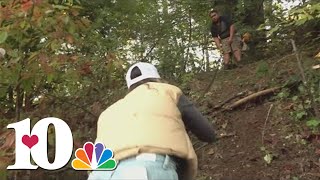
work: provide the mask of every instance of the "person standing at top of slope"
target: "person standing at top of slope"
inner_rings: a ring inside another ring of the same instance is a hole
[[[211,10],[209,14],[210,17],[212,21],[211,28],[211,34],[217,47],[223,55],[224,67],[226,69],[230,69],[230,55],[232,52],[236,60],[236,65],[237,63],[238,65],[241,60],[241,38],[236,34],[236,30],[234,25],[232,21],[228,18],[225,16],[220,16],[218,11],[216,10]]]

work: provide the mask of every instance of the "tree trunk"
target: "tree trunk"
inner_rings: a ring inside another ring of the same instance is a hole
[[[209,72],[210,70],[210,64],[209,59],[210,61],[209,52],[209,48],[208,50],[209,43],[208,38],[209,37],[205,36],[205,50],[206,64],[206,72]]]
[[[249,49],[249,51],[247,51],[247,54],[250,59],[255,60],[261,58],[262,58],[262,50],[258,49],[259,45],[264,45],[266,42],[266,34],[263,32],[255,30],[260,26],[260,24],[264,23],[264,0],[244,0],[244,17],[242,23],[246,28],[252,36],[252,40],[248,43]]]
[[[15,105],[16,119],[17,122],[20,121],[21,108],[23,103],[23,93],[21,87],[20,89],[20,85],[19,84],[16,88],[16,101]]]
[[[215,9],[219,11],[221,15],[229,16],[229,17],[233,18],[234,14],[233,14],[235,11],[238,1],[239,0],[217,0],[215,1],[214,1],[213,5],[215,8]]]
[[[24,100],[25,108],[25,112],[28,112],[32,110],[32,93],[27,93],[26,91]]]
[[[186,66],[187,68],[188,63],[193,66],[194,69],[194,62],[190,62],[190,50],[192,42],[192,20],[191,11],[191,7],[189,7],[188,12],[188,18],[189,16],[188,21],[189,24],[188,28],[189,26],[188,31],[189,29],[188,34],[188,45],[187,49],[186,60],[184,64],[183,74],[186,70]]]
[[[264,8],[263,6],[264,0],[244,0],[245,16],[243,23],[248,26],[250,26],[254,28],[258,27],[260,24],[264,23]]]
[[[11,85],[8,89],[8,102],[10,106],[9,105],[10,109],[10,111],[11,109],[13,113],[14,109],[14,91]]]
[[[165,79],[166,78],[170,78],[171,76],[171,71],[172,73],[170,66],[171,62],[170,58],[165,58],[164,57],[163,62],[160,62],[161,68]],[[165,1],[162,1],[163,14],[161,18],[163,22],[163,26],[167,26],[170,22],[168,21],[169,13],[169,7],[168,0],[163,0]],[[162,41],[163,44],[167,44],[166,45],[161,47],[161,50],[163,54],[167,55],[169,51],[168,44],[169,44],[167,36],[165,30],[164,33],[161,35],[163,36]]]

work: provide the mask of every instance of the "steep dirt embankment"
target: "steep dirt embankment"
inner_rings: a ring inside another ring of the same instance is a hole
[[[289,79],[296,76],[299,77],[299,70],[294,56],[289,56],[282,59],[258,62],[244,65],[243,67],[225,71],[219,71],[215,80],[210,90],[198,105],[205,112],[207,116],[213,123],[220,139],[214,144],[206,145],[196,140],[194,144],[199,160],[199,165],[200,171],[197,179],[202,180],[206,179],[225,180],[320,180],[320,135],[314,134],[306,126],[304,121],[295,121],[290,114],[294,105],[288,101],[280,100],[276,98],[281,89],[263,96],[258,96],[232,110],[223,110],[217,107],[232,97],[235,98],[225,103],[225,107],[249,95],[269,88],[282,86]],[[213,76],[212,72],[199,75],[199,77],[192,82],[192,92],[202,92],[208,85]],[[304,61],[304,68],[310,68],[316,61],[311,58]],[[296,88],[294,84],[289,88]]]

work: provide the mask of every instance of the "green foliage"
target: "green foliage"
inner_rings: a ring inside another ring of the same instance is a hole
[[[320,8],[320,3],[316,3],[312,4],[306,4],[302,6],[295,7],[288,11],[288,16],[280,21],[279,20],[280,23],[276,25],[269,29],[268,33],[271,35],[275,33],[279,33],[280,29],[281,30],[292,28],[302,26],[308,22],[315,21],[315,22],[319,22],[319,18],[320,18],[319,14]],[[277,11],[283,11],[283,9],[277,9]]]
[[[0,31],[0,44],[3,43],[4,43],[8,36],[8,33],[6,31],[2,31],[1,33]]]
[[[304,118],[308,115],[307,110],[306,112],[305,107],[302,107],[304,106],[300,104],[296,107],[295,108],[293,112],[291,112],[291,114],[295,119],[300,120]]]
[[[188,73],[186,74],[182,74],[184,75],[180,78],[180,82],[179,83],[182,89],[187,89],[185,88],[190,87],[190,84],[191,82],[194,78],[194,74],[192,73]]]
[[[314,20],[318,18],[320,18],[319,11],[320,13],[320,3],[317,3],[313,4],[307,4],[307,5],[300,8],[294,8],[288,12],[292,15],[288,17],[292,20],[289,24],[290,25],[300,26],[304,24],[309,21]]]
[[[267,151],[267,148],[263,146],[263,147],[260,148],[260,150],[261,150],[263,154],[263,158],[264,160],[267,164],[271,164],[272,160],[273,162],[274,156],[268,149]]]
[[[320,120],[315,118],[313,118],[309,120],[306,122],[306,125],[315,131],[319,129],[320,125]]]
[[[292,110],[290,113],[294,119],[299,120],[307,120],[307,125],[310,127],[319,126],[313,118],[316,112],[314,112],[314,108],[318,108],[312,106],[317,106],[320,102],[320,89],[319,85],[320,81],[320,74],[317,72],[312,71],[308,71],[306,72],[307,84],[300,83],[295,90],[290,89],[286,88],[282,89],[282,91],[277,94],[277,97],[281,100],[286,101],[292,103]]]
[[[284,43],[288,43],[289,39],[295,39],[298,44],[304,44],[305,48],[309,48],[315,44],[320,43],[320,38],[318,35],[317,29],[319,29],[320,18],[319,14],[320,10],[320,2],[306,2],[289,10],[284,9],[280,4],[275,3],[269,6],[266,16],[266,22],[260,26],[258,30],[267,30],[268,46],[269,51],[266,51],[266,53],[270,53],[271,56],[275,54],[275,52],[280,53],[286,53],[291,50],[290,46],[283,46]]]
[[[268,64],[264,61],[260,61],[256,69],[256,73],[257,77],[262,77],[266,76],[270,74],[269,69],[269,68]]]
[[[0,178],[3,179],[7,179],[7,173],[8,175],[7,171],[3,170],[0,170]]]
[[[13,92],[14,97],[19,97],[25,93],[32,94],[35,92],[43,92],[49,84],[51,87],[54,83],[64,81],[64,76],[72,72],[77,68],[71,60],[78,53],[74,50],[81,47],[81,42],[80,35],[85,28],[84,23],[86,18],[78,16],[78,13],[82,8],[75,3],[69,3],[72,1],[65,1],[58,5],[40,1],[15,2],[7,1],[6,6],[2,7],[1,15],[0,40],[7,53],[6,57],[0,62],[0,80],[1,84],[0,97],[6,98],[9,93],[10,88],[14,90]],[[73,81],[79,80],[78,76],[70,76],[66,79]],[[9,101],[11,99],[4,99]]]
[[[298,95],[292,97],[292,102],[296,104],[294,107],[294,111],[292,112],[291,113],[294,118],[295,116],[295,119],[300,120],[304,119],[309,116],[313,114],[311,113],[312,109],[312,105],[311,103],[312,99],[310,99],[309,95],[306,88],[302,85],[301,84],[298,88]]]
[[[277,96],[279,99],[283,100],[287,99],[290,95],[290,93],[289,89],[285,88],[284,87],[281,91],[281,92],[278,93]]]

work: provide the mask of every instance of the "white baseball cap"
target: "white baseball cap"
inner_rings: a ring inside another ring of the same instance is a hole
[[[130,88],[130,86],[142,80],[150,78],[160,78],[160,76],[155,66],[149,63],[141,62],[140,62],[131,66],[128,71],[126,75],[126,77],[127,87]],[[141,75],[132,79],[131,78],[131,74],[134,67],[135,69],[135,67],[139,68],[140,72],[141,70]]]

